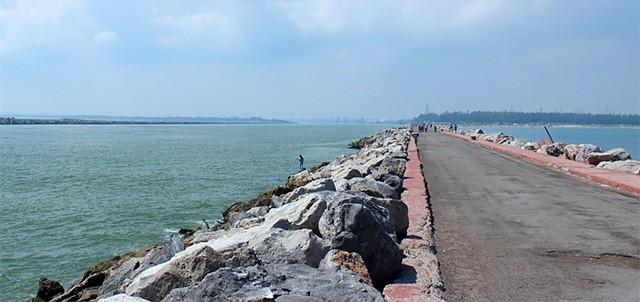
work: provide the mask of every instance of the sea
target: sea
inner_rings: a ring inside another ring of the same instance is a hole
[[[59,281],[66,288],[87,269],[98,262],[163,241],[181,228],[198,228],[204,218],[211,224],[220,219],[223,208],[239,200],[249,200],[264,190],[286,183],[287,176],[299,171],[298,155],[304,155],[306,168],[356,150],[348,149],[349,143],[392,125],[362,124],[358,125],[16,125],[0,126],[0,301],[26,301],[36,293],[40,276]]]
[[[0,301],[25,301],[36,294],[39,277],[57,280],[66,288],[87,269],[98,262],[163,241],[181,228],[198,228],[204,218],[211,224],[221,218],[221,210],[236,201],[250,199],[265,190],[285,183],[288,176],[299,171],[298,155],[304,155],[306,168],[355,150],[347,149],[350,142],[393,125],[297,125],[9,125],[0,127]],[[549,128],[554,140],[575,143],[593,143],[604,149],[623,147],[635,157],[640,155],[640,128],[575,128]],[[484,128],[485,133],[501,131],[513,136],[537,141],[547,136],[543,129],[516,127]]]

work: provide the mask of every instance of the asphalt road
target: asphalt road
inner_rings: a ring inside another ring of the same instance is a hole
[[[437,255],[445,287],[444,299],[450,301],[640,301],[640,199],[611,190],[571,175],[493,151],[444,135],[430,133],[419,135],[418,146],[433,210]]]

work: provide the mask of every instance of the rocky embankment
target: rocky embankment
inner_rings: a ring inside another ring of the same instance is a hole
[[[534,151],[538,153],[554,156],[587,163],[595,166],[601,168],[613,169],[637,175],[640,175],[640,161],[633,160],[628,152],[621,148],[617,148],[604,152],[600,147],[590,144],[579,144],[579,145],[562,142],[553,143],[549,142],[542,142],[538,143],[506,135],[500,132],[499,133],[485,134],[480,128],[472,131],[460,131],[459,134],[475,137],[479,140],[484,140],[503,145],[516,147],[521,149]]]
[[[399,200],[406,166],[409,131],[401,128],[381,131],[354,144],[360,151],[290,176],[286,184],[263,193],[247,203],[235,203],[224,212],[224,223],[215,229],[203,229],[180,236],[176,234],[163,244],[125,255],[97,265],[88,271],[66,292],[49,293],[46,301],[235,301],[384,301],[380,290],[394,279],[400,271],[403,252],[398,243],[407,235],[408,221],[407,206]]]

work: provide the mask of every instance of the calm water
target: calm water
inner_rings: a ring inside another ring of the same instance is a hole
[[[93,126],[60,125],[56,126],[0,126],[0,262],[0,301],[25,301],[36,292],[38,277],[43,276],[60,281],[66,287],[86,269],[99,261],[161,241],[181,227],[195,228],[203,217],[211,222],[221,218],[220,213],[224,207],[238,200],[247,200],[265,189],[285,183],[287,176],[298,170],[298,154],[305,155],[305,166],[309,167],[352,151],[346,148],[350,142],[389,126],[375,125],[321,125],[99,125]]]
[[[605,151],[619,147],[628,151],[631,155],[633,159],[640,159],[640,128],[593,127],[581,128],[583,127],[548,127],[549,132],[555,142],[565,142],[575,144],[589,143],[598,146]],[[479,127],[486,133],[502,132],[513,137],[526,139],[537,142],[548,137],[543,127]],[[460,128],[463,129],[472,129],[470,128]]]

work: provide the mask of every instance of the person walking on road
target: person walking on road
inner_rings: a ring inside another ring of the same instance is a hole
[[[299,167],[300,171],[303,171],[304,169],[304,159],[302,155],[299,155]]]

